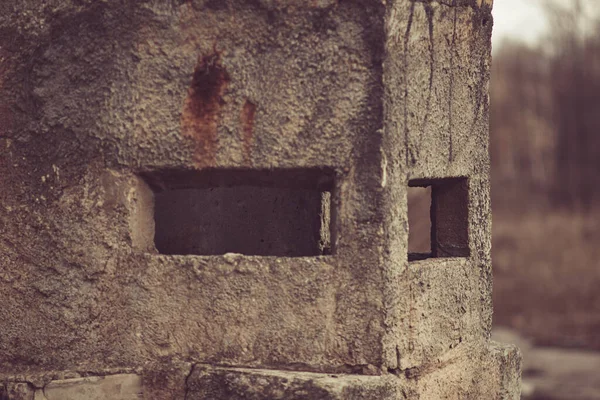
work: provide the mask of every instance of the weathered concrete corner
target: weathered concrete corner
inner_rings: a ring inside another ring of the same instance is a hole
[[[290,398],[356,399],[518,398],[519,358],[515,351],[490,344],[491,314],[490,224],[487,91],[490,61],[491,1],[329,0],[70,1],[8,0],[0,4],[0,298],[3,307],[0,334],[0,387],[9,399],[99,398],[126,399]],[[432,252],[414,261],[408,254],[407,187],[432,186]]]

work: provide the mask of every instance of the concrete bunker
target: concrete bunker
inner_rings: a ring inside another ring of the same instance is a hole
[[[111,399],[363,399],[368,400],[465,398],[517,400],[519,391],[520,356],[515,348],[491,342],[491,283],[487,83],[489,79],[491,22],[490,1],[331,1],[216,1],[62,2],[57,6],[34,0],[14,3],[15,12],[0,18],[11,40],[2,52],[0,108],[9,111],[0,138],[0,215],[1,237],[0,300],[3,306],[0,379],[10,400],[30,400],[40,392],[50,400],[106,392]],[[435,235],[429,257],[439,257],[409,264],[407,257],[406,202],[407,178],[459,177],[464,178],[415,181],[432,189]]]
[[[239,253],[244,255],[297,257],[326,255],[332,252],[331,194],[334,188],[334,180],[331,170],[309,169],[252,170],[246,169],[217,169],[197,171],[167,171],[142,175],[154,193],[153,214],[148,213],[146,218],[154,218],[154,244],[159,253],[178,255],[218,255],[228,253]]]
[[[468,227],[468,208],[469,194],[467,178],[458,177],[456,178],[428,179],[410,180],[408,185],[409,199],[409,250],[408,257],[410,261],[432,258],[457,257],[470,257]],[[430,231],[427,242],[415,239],[413,235],[423,235],[422,231],[425,226],[429,227]],[[427,215],[423,202],[426,198],[429,206]],[[415,195],[415,191],[422,191]]]

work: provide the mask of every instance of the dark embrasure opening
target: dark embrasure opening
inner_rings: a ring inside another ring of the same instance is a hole
[[[228,253],[262,256],[282,256],[293,257],[327,255],[332,253],[332,232],[331,213],[334,182],[332,171],[322,169],[228,170],[215,169],[198,171],[162,171],[143,174],[143,178],[154,192],[154,244],[159,253],[183,255],[218,255]]]

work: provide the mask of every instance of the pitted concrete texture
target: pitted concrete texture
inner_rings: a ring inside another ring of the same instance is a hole
[[[369,365],[381,365],[384,306],[380,265],[383,241],[379,153],[382,119],[382,74],[384,6],[377,2],[345,2],[331,8],[325,1],[304,7],[305,2],[200,1],[184,2],[56,2],[51,5],[32,0],[1,4],[17,12],[0,13],[0,25],[10,32],[0,99],[10,103],[10,124],[1,126],[2,176],[1,206],[3,263],[0,297],[7,310],[0,323],[6,339],[0,343],[2,368],[69,369],[84,362],[96,368],[138,365],[165,356],[196,362],[212,362],[270,367],[292,364],[306,370],[355,371]],[[154,245],[153,195],[140,177],[172,171],[225,170],[329,169],[335,177],[335,226],[338,233],[335,256],[297,257],[159,256]]]
[[[35,400],[35,390],[31,384],[24,382],[19,382],[17,383],[6,383],[2,386],[0,386],[0,398],[4,399],[13,400]]]
[[[407,381],[407,395],[434,398],[516,398],[518,357],[490,356],[491,280],[488,129],[488,89],[492,22],[490,1],[352,0],[137,0],[2,0],[0,10],[0,376],[41,376],[53,371],[128,371],[142,369],[145,396],[154,400],[183,398],[191,364],[276,371],[373,376],[386,383],[394,376]],[[461,250],[409,263],[408,256],[407,182],[452,178],[462,181],[460,198],[437,208],[439,236]],[[174,189],[194,191],[203,201],[162,197]],[[183,246],[164,252],[164,234]],[[480,369],[495,383],[480,387]],[[40,388],[50,384],[13,379]],[[260,191],[269,192],[269,201],[260,202]],[[235,210],[221,219],[222,209]]]

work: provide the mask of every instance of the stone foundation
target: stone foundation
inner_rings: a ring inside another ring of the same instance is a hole
[[[184,365],[171,369],[170,373],[163,369],[160,381],[150,378],[157,374],[155,369],[137,374],[108,374],[66,379],[53,379],[49,377],[5,377],[5,395],[14,400],[133,400],[145,398],[167,398],[228,400],[244,399],[267,400],[285,399],[298,400],[329,399],[333,400],[372,399],[462,399],[475,394],[481,399],[519,399],[515,394],[520,390],[520,353],[513,347],[491,343],[485,352],[479,355],[478,368],[473,368],[473,355],[477,353],[477,349],[458,348],[433,365],[420,369],[386,373],[381,375],[372,370],[373,375],[355,374],[332,374],[278,370],[219,367],[204,364]],[[183,381],[177,371],[187,370],[187,375]]]

